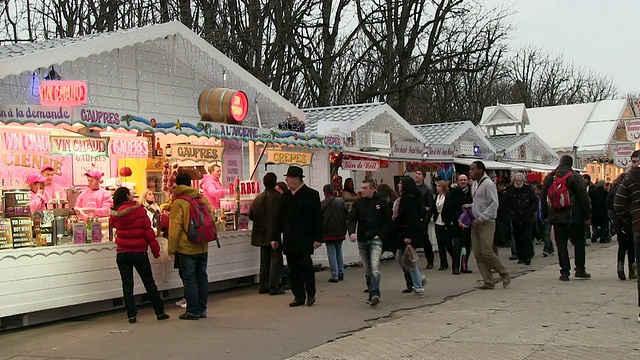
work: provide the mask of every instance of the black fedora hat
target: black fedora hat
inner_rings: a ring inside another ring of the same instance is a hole
[[[297,166],[289,166],[289,167],[286,174],[283,176],[288,177],[297,177],[302,178],[306,177],[303,174],[303,169]]]

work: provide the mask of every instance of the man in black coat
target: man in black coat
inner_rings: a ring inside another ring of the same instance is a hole
[[[521,173],[517,172],[512,175],[512,185],[507,187],[505,199],[506,203],[505,209],[511,222],[515,242],[518,256],[518,264],[530,265],[534,254],[533,237],[532,233],[534,224],[536,220],[535,214],[538,209],[538,199],[533,188],[530,184],[525,183],[525,176]]]
[[[287,257],[287,261],[290,272],[291,289],[295,299],[288,306],[295,307],[304,305],[305,301],[309,307],[316,302],[315,274],[311,257],[315,249],[322,245],[322,217],[320,197],[318,192],[306,186],[303,181],[304,176],[302,168],[295,166],[290,166],[285,176],[289,190],[282,195],[281,215],[283,251]]]
[[[424,224],[426,237],[413,245],[416,247],[423,247],[427,261],[426,269],[432,269],[434,266],[434,255],[431,241],[429,235],[429,223],[433,215],[434,207],[434,196],[431,187],[424,182],[426,175],[424,170],[416,170],[415,181],[421,196],[421,202],[423,206],[423,210],[421,215],[422,223]]]
[[[553,172],[546,176],[544,180],[541,198],[543,202],[542,208],[543,214],[543,219],[547,220],[553,227],[561,270],[560,281],[569,281],[571,266],[567,247],[569,238],[574,245],[575,257],[575,277],[582,278],[591,278],[590,274],[586,272],[585,265],[586,258],[585,249],[585,227],[590,225],[591,217],[588,197],[584,181],[580,175],[572,170],[573,160],[570,155],[563,155],[560,159],[558,167]],[[548,199],[549,190],[557,177],[563,177],[569,173],[566,182],[570,197],[570,206],[559,209],[553,208]]]

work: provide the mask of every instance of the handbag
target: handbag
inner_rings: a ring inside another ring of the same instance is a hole
[[[458,223],[464,227],[465,228],[470,228],[472,224],[475,218],[474,218],[471,207],[470,207],[463,209],[462,213],[458,219]]]
[[[402,264],[408,269],[410,269],[416,266],[418,259],[418,254],[416,250],[412,245],[408,244],[405,249],[402,259]]]

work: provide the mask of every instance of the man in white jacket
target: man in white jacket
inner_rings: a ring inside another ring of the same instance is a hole
[[[500,274],[505,288],[510,284],[510,276],[498,257],[493,250],[494,235],[499,201],[496,186],[486,173],[486,169],[484,163],[480,161],[474,161],[470,167],[470,174],[473,181],[472,190],[473,201],[472,208],[474,219],[471,232],[472,247],[477,263],[478,268],[483,278],[483,284],[477,289],[495,289],[495,284],[491,271],[494,270]]]

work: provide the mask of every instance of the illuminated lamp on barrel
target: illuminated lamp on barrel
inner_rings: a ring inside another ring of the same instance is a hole
[[[199,97],[198,102],[198,109],[203,121],[219,122],[224,123],[240,125],[247,115],[248,111],[248,98],[244,92],[225,88],[211,88],[203,91]]]

